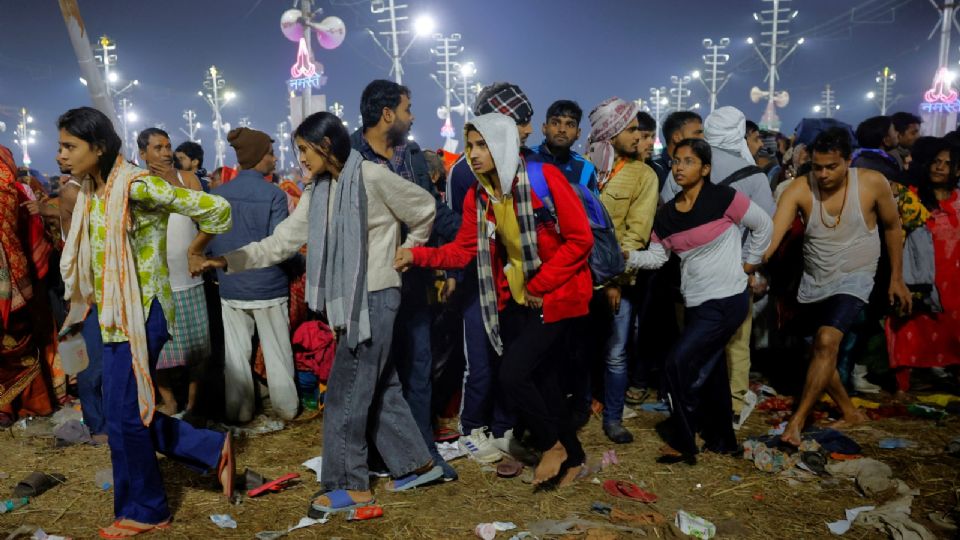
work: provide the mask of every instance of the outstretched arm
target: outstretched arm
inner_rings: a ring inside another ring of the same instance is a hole
[[[863,178],[869,178],[868,184],[876,199],[876,210],[879,223],[883,226],[884,237],[889,257],[891,274],[888,295],[891,306],[899,301],[901,309],[908,313],[912,310],[912,297],[904,282],[902,273],[903,237],[903,232],[898,209],[889,184],[885,178],[879,175],[869,175],[864,174]]]

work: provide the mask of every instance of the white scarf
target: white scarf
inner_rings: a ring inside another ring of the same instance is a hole
[[[131,351],[133,371],[137,382],[140,418],[145,426],[151,423],[155,410],[155,399],[150,371],[144,312],[133,250],[128,233],[130,226],[129,192],[131,183],[150,173],[128,163],[120,155],[108,178],[104,193],[106,198],[104,203],[106,231],[102,299],[95,299],[90,238],[90,209],[88,203],[93,193],[93,181],[88,178],[84,180],[75,205],[81,212],[75,213],[59,264],[65,285],[65,297],[71,303],[64,327],[81,323],[87,315],[90,305],[97,303],[101,330],[122,332],[128,339]]]

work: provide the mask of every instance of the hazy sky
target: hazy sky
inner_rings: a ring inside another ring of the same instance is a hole
[[[529,142],[538,143],[545,110],[554,99],[576,99],[586,112],[612,94],[627,99],[648,98],[650,86],[670,86],[670,77],[703,68],[701,39],[730,37],[732,79],[719,95],[719,104],[740,107],[750,119],[759,120],[764,105],[749,102],[750,87],[763,87],[764,68],[745,38],[759,35],[759,25],[750,15],[766,6],[761,0],[406,0],[411,18],[429,12],[437,22],[437,32],[462,34],[462,59],[475,62],[480,82],[509,81],[519,84],[534,102],[536,131]],[[210,108],[197,94],[207,68],[215,63],[239,98],[224,109],[224,120],[233,124],[247,116],[254,127],[272,133],[288,113],[286,81],[297,47],[279,32],[280,13],[293,6],[293,0],[78,0],[92,42],[104,33],[118,43],[118,72],[127,79],[139,79],[141,85],[128,94],[139,117],[135,129],[163,123],[176,144],[184,140],[182,112],[193,108],[206,128],[199,131],[212,169],[213,151]],[[791,103],[779,112],[786,133],[819,102],[824,85],[831,84],[841,109],[836,117],[852,123],[879,112],[864,96],[875,87],[876,72],[888,65],[898,73],[894,93],[904,95],[893,109],[916,111],[923,91],[928,87],[937,63],[938,39],[926,40],[939,15],[927,0],[793,0],[791,7],[800,11],[791,25],[791,40],[804,36],[806,41],[782,67],[780,88],[790,91]],[[46,172],[55,172],[56,117],[69,108],[90,103],[86,88],[78,82],[79,70],[56,0],[0,0],[0,120],[8,125],[0,140],[20,155],[13,143],[18,108],[28,107],[40,132],[30,153],[35,166]],[[315,47],[317,60],[324,64],[329,81],[323,89],[329,103],[341,102],[352,128],[357,122],[360,92],[371,79],[388,77],[390,62],[363,29],[377,25],[368,0],[319,0],[325,15],[341,16],[347,27],[347,40],[332,52]],[[404,83],[412,89],[416,121],[412,132],[424,147],[439,147],[442,143],[436,110],[443,100],[442,92],[428,76],[436,67],[429,52],[432,39],[415,42],[406,58]],[[708,93],[694,81],[692,102],[708,103]],[[952,62],[958,61],[960,38],[954,33]],[[233,151],[227,148],[227,163],[234,162]],[[585,116],[582,139],[590,131]]]

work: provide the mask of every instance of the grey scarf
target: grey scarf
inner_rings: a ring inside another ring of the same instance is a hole
[[[330,326],[337,332],[346,331],[346,343],[352,350],[371,337],[367,284],[367,200],[361,172],[362,156],[352,149],[339,177],[332,206],[329,202],[332,181],[328,178],[315,179],[310,205],[306,285],[306,296],[309,307],[317,312],[325,308]]]

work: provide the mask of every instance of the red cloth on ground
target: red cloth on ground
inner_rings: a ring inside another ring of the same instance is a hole
[[[895,369],[900,369],[897,374],[898,389],[905,391],[909,389],[909,368],[943,367],[960,363],[960,202],[959,191],[955,191],[950,198],[940,202],[940,208],[932,212],[926,225],[932,232],[934,246],[935,268],[935,282],[943,309],[942,313],[918,313],[906,319],[887,317],[886,334],[890,366]]]

